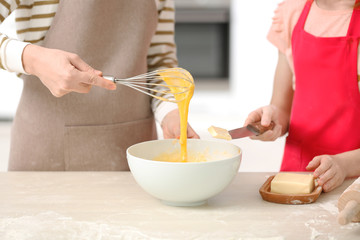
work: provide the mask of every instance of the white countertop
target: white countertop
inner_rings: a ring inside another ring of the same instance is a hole
[[[360,223],[352,223],[342,226],[337,223],[336,218],[338,214],[337,203],[339,196],[354,180],[348,180],[339,188],[329,193],[322,193],[316,202],[308,205],[283,205],[263,201],[258,191],[267,178],[272,173],[239,173],[235,180],[224,192],[209,200],[207,204],[199,207],[173,207],[165,205],[145,192],[137,185],[130,172],[1,172],[0,177],[0,240],[7,240],[78,239],[114,240],[123,239],[263,239],[269,240],[288,239],[294,240],[319,239],[343,240],[360,238]]]

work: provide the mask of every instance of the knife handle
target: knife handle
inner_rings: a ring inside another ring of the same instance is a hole
[[[275,124],[274,122],[271,122],[269,126],[263,126],[261,125],[261,121],[259,121],[257,122],[248,124],[247,127],[247,129],[251,131],[257,135],[260,135],[269,130],[272,130],[274,128]]]

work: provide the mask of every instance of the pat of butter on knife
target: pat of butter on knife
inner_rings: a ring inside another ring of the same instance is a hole
[[[232,138],[227,130],[219,127],[212,126],[208,128],[209,133],[214,137],[216,138],[228,140],[232,140]]]

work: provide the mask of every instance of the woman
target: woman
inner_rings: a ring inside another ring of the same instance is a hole
[[[8,38],[2,34],[1,61],[3,69],[23,73],[24,88],[12,128],[9,170],[128,170],[125,153],[128,146],[140,142],[157,138],[152,108],[157,120],[161,123],[165,138],[173,138],[179,136],[179,118],[176,106],[168,103],[151,102],[148,96],[123,86],[116,86],[100,76],[104,74],[124,78],[136,75],[159,68],[176,66],[175,46],[173,40],[174,16],[173,1],[124,0],[90,1],[86,0],[74,1],[69,0],[57,1],[14,1],[8,0],[1,3],[2,20],[15,10],[17,31],[21,41]],[[196,133],[189,127],[189,137],[198,137]]]

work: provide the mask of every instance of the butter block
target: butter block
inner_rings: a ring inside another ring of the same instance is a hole
[[[225,129],[213,126],[212,126],[208,128],[209,133],[214,137],[216,138],[228,140],[232,140],[232,138],[227,130]]]
[[[287,173],[282,172],[277,174],[276,175],[271,182],[271,192],[275,193],[286,194],[306,194],[311,193],[314,189],[314,178],[312,174]]]

